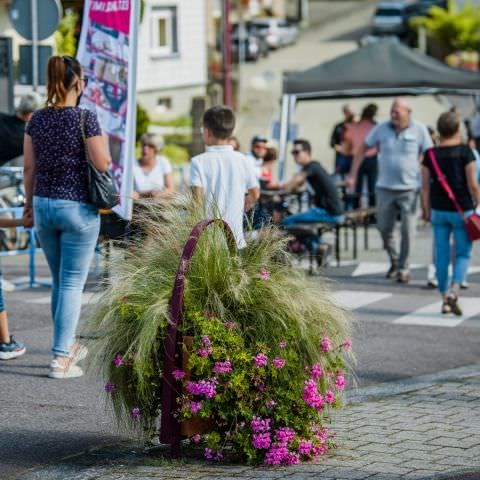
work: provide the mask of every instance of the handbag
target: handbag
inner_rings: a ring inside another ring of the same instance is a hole
[[[449,198],[453,203],[459,214],[462,216],[469,239],[473,241],[480,239],[480,216],[476,212],[466,217],[463,210],[457,201],[455,196],[444,175],[439,166],[432,148],[428,152],[431,162],[438,180],[444,190]]]
[[[98,208],[108,210],[119,204],[119,194],[113,179],[109,171],[103,172],[99,172],[91,161],[88,151],[85,132],[85,122],[86,110],[82,109],[80,115],[80,125],[87,163],[88,187],[88,192],[89,202]]]

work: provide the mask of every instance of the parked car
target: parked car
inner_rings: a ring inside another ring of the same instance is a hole
[[[373,18],[372,33],[375,35],[389,35],[406,36],[409,32],[409,22],[411,18],[418,15],[419,2],[403,1],[395,1],[387,2],[383,1],[378,4]]]
[[[232,35],[232,53],[234,62],[245,61],[257,61],[260,56],[261,56],[260,41],[258,37],[253,35],[240,35]]]
[[[296,43],[299,32],[297,26],[283,19],[271,17],[266,17],[262,18],[258,17],[251,20],[251,23],[255,25],[259,30],[261,34],[265,37],[270,49],[274,49]]]
[[[251,58],[247,57],[248,60],[256,60],[259,56],[263,57],[268,55],[269,50],[269,46],[264,34],[260,30],[258,27],[250,22],[245,22],[242,24],[237,24],[239,23],[232,24],[232,36],[234,44],[232,49],[238,48],[240,35],[243,39],[245,52],[251,49]],[[256,50],[258,45],[258,55],[252,52]]]
[[[419,0],[418,6],[418,10],[417,14],[420,16],[426,16],[432,6],[437,6],[441,8],[446,9],[448,8],[448,0]]]

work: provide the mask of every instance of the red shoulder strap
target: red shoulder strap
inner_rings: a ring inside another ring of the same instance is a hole
[[[438,164],[433,148],[428,150],[428,154],[430,158],[432,165],[438,180],[440,184],[446,193],[449,198],[453,203],[455,207],[462,217],[464,216],[463,210],[458,203],[454,194]]]

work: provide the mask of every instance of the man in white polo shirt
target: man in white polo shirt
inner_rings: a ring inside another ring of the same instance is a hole
[[[368,148],[378,147],[378,177],[376,187],[377,209],[377,226],[381,234],[385,250],[389,256],[391,264],[386,276],[390,278],[396,277],[398,282],[407,283],[410,279],[408,258],[415,227],[415,217],[420,175],[420,161],[424,152],[433,145],[426,126],[412,119],[410,106],[407,100],[403,98],[396,98],[391,107],[391,119],[376,126],[367,137],[363,147],[355,156],[348,181],[349,188],[353,188],[356,182],[358,171]],[[398,253],[395,245],[393,233],[397,216],[401,218],[401,235],[400,252]]]

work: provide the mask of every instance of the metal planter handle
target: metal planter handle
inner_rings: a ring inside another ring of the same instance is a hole
[[[170,321],[164,347],[164,362],[162,382],[162,399],[160,433],[160,442],[171,445],[172,457],[179,457],[181,453],[180,440],[180,423],[174,414],[177,407],[177,400],[181,393],[178,382],[173,378],[173,369],[181,369],[182,357],[180,347],[182,336],[178,331],[178,327],[182,325],[185,283],[185,278],[188,271],[200,237],[207,227],[213,224],[220,225],[226,238],[229,250],[233,253],[236,249],[236,244],[234,236],[228,224],[221,219],[207,219],[198,223],[193,229],[184,247],[175,279],[170,305]]]

